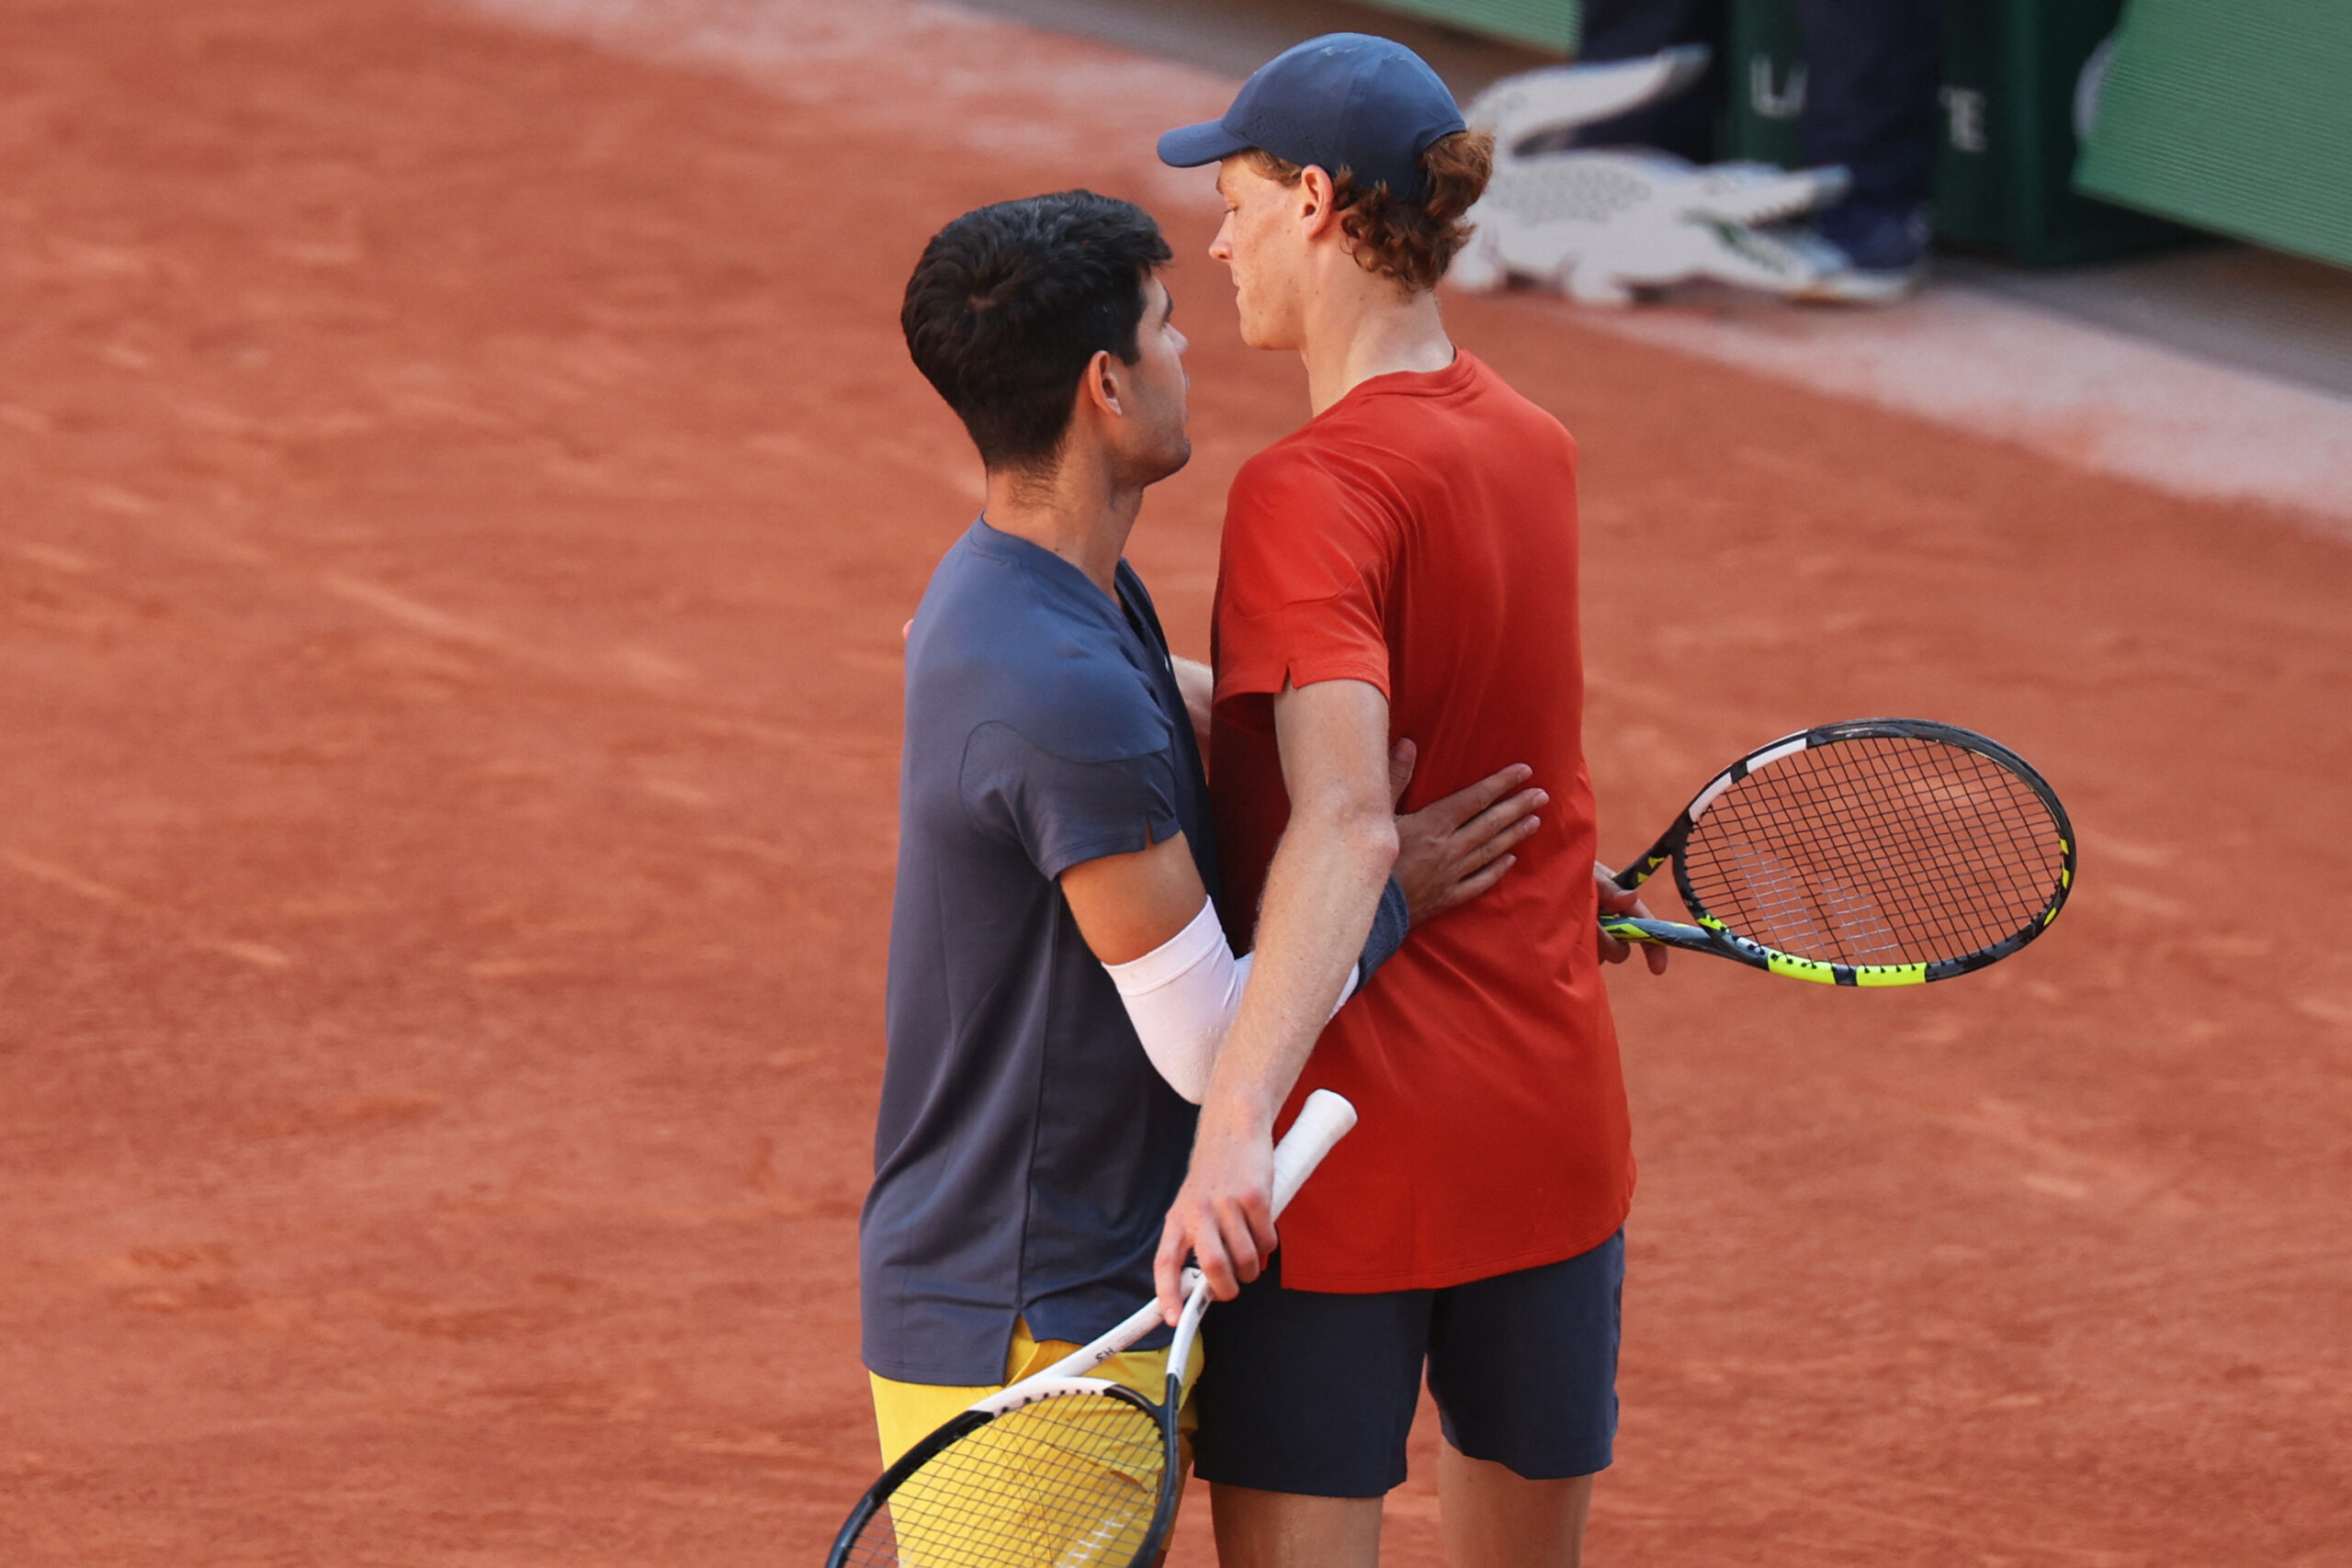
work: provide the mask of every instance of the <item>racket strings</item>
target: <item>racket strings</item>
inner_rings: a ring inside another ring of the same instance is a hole
[[[1900,875],[1902,886],[1940,914],[1948,925],[1969,915],[2002,915],[2019,887],[1986,887],[1984,874],[1989,870],[1996,880],[2017,859],[2012,852],[1979,855],[1988,826],[1998,838],[2013,838],[2000,815],[1987,815],[1984,780],[1938,781],[1927,792],[1948,815],[1889,809],[1888,785],[1921,794],[1916,776],[1890,777],[1885,757],[1863,754],[1839,760],[1860,765],[1871,794],[1840,790],[1836,802],[1845,814],[1832,820],[1836,832],[1828,843],[1837,860],[1875,888]],[[1833,876],[1821,876],[1816,886],[1785,882],[1777,889],[1782,909],[1803,919],[1818,905],[1831,928],[1862,939],[1863,947],[1889,951],[1900,939],[1881,918],[1866,922],[1857,916],[1877,916],[1879,903],[1872,891],[1849,886]],[[1771,826],[1786,830],[1792,814],[1776,809]],[[1992,769],[1993,779],[2008,780],[2006,771]],[[2023,894],[2031,897],[2040,889],[2027,886]],[[2014,842],[1998,846],[2002,852],[2014,852]],[[1961,881],[1954,873],[1973,875],[1972,881]]]
[[[1902,962],[1921,941],[1962,953],[2016,929],[2017,878],[2001,874],[2018,845],[1981,786],[1984,780],[1921,779],[1916,767],[1890,770],[1885,755],[1838,758],[1848,768],[1785,774],[1750,795],[1748,831],[1728,840],[1750,896],[1750,923],[1784,939],[1769,944],[1826,953],[1849,962]],[[1811,829],[1810,854],[1790,852],[1790,834]],[[1999,852],[1988,858],[1976,852],[1989,824]],[[1839,815],[1815,821],[1826,795]],[[1923,815],[1920,796],[1938,809]],[[1890,887],[1909,897],[1889,897]]]
[[[1114,1395],[1089,1393],[1053,1397],[1004,1414],[944,1448],[906,1479],[870,1518],[842,1562],[849,1568],[1128,1568],[1143,1549],[1158,1506],[1167,1461],[1161,1426],[1148,1410]]]
[[[1951,813],[1950,818],[1887,809],[1885,796],[1865,795],[1858,804],[1851,791],[1838,792],[1844,815],[1825,842],[1814,846],[1813,864],[1783,855],[1758,855],[1752,841],[1736,844],[1764,921],[1777,920],[1777,934],[1849,962],[1905,962],[1924,942],[1934,956],[1948,956],[2007,936],[2019,922],[2008,919],[2018,887],[2001,885],[2007,854],[1984,858],[1974,853],[1987,824],[1985,792],[1940,780],[1923,791],[1916,775],[1888,780],[1883,759],[1859,758],[1869,784],[1881,790],[1893,782]],[[1804,796],[1772,803],[1781,808],[1760,814],[1769,828],[1783,834],[1790,828],[1791,806],[1812,806]],[[1769,861],[1770,874],[1757,875],[1758,859]],[[1889,887],[1909,896],[1907,900],[1888,897]],[[1996,839],[2007,838],[1995,816]]]
[[[2056,891],[2064,854],[2056,821],[2030,783],[1999,763],[1963,748],[1914,736],[1871,736],[1807,748],[1733,784],[1697,823],[1682,861],[1689,891],[1704,910],[1760,944],[1796,955],[1850,964],[1933,962],[1973,953],[2013,936],[2038,919]]]

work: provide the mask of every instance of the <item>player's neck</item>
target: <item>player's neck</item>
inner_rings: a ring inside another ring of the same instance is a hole
[[[1389,281],[1362,271],[1351,258],[1342,258],[1347,272],[1334,272],[1306,303],[1300,354],[1307,371],[1312,412],[1319,415],[1365,381],[1388,373],[1442,371],[1453,362],[1455,350],[1446,333],[1433,290],[1402,292]]]
[[[1067,451],[1051,473],[989,471],[984,519],[995,529],[1038,545],[1075,565],[1107,595],[1116,601],[1115,570],[1140,507],[1144,488],[1122,481],[1103,452]]]

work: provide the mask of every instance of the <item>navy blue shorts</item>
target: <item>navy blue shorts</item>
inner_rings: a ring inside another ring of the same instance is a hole
[[[1197,1392],[1196,1472],[1212,1483],[1292,1494],[1344,1497],[1378,1497],[1407,1479],[1406,1449],[1424,1369],[1448,1443],[1468,1457],[1498,1462],[1530,1480],[1589,1475],[1610,1465],[1618,1415],[1615,1386],[1624,1265],[1623,1233],[1579,1257],[1446,1289],[1348,1294],[1283,1290],[1277,1256],[1265,1274],[1206,1315],[1207,1361]]]

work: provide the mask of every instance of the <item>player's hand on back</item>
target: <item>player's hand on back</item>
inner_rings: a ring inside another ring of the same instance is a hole
[[[1617,886],[1612,870],[1596,861],[1594,871],[1600,910],[1605,915],[1628,915],[1639,919],[1655,918],[1637,892]],[[1596,933],[1600,955],[1603,962],[1612,964],[1624,963],[1635,945],[1602,932]],[[1641,944],[1647,968],[1654,975],[1665,974],[1671,950],[1660,945]]]
[[[1549,802],[1546,791],[1527,786],[1533,770],[1515,763],[1396,820],[1399,852],[1392,874],[1405,892],[1414,927],[1484,894],[1498,883],[1517,861],[1512,850],[1541,826],[1534,812]],[[1392,797],[1399,803],[1415,769],[1416,749],[1411,739],[1399,739],[1391,749],[1389,761]]]

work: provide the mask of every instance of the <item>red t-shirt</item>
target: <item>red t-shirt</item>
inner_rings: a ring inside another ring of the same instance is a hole
[[[1211,773],[1227,914],[1238,949],[1249,945],[1267,868],[1288,816],[1270,702],[1283,687],[1344,678],[1372,682],[1389,696],[1391,738],[1410,737],[1419,749],[1408,812],[1515,761],[1528,763],[1552,800],[1499,888],[1419,930],[1323,1032],[1283,1118],[1317,1086],[1347,1095],[1362,1118],[1284,1215],[1283,1283],[1343,1293],[1443,1287],[1573,1257],[1610,1238],[1628,1214],[1634,1173],[1618,1047],[1596,952],[1595,808],[1583,751],[1575,445],[1564,428],[1465,352],[1443,371],[1376,377],[1243,467],[1229,495],[1214,623],[1216,684]]]

